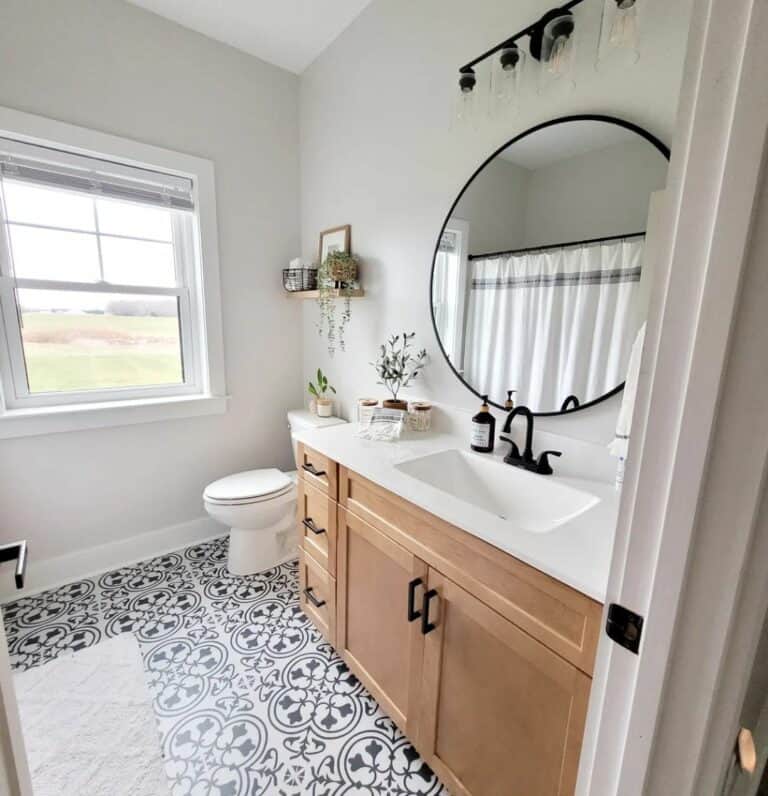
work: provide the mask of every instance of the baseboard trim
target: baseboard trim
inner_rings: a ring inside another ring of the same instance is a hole
[[[13,578],[9,575],[0,586],[0,605],[23,597],[33,595],[77,580],[98,575],[106,571],[131,564],[225,535],[228,530],[208,516],[141,534],[114,542],[93,547],[44,560],[36,560],[32,549],[28,562],[25,589],[13,591]]]

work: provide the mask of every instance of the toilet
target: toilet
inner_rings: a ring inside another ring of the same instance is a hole
[[[228,569],[234,575],[248,575],[269,569],[295,556],[298,539],[296,524],[296,489],[297,475],[295,471],[285,472],[275,468],[265,468],[236,473],[217,480],[207,486],[203,494],[205,508],[209,516],[230,527]],[[291,410],[287,414],[295,460],[296,456],[296,433],[303,430],[324,428],[347,422],[336,417],[320,418],[305,410]]]

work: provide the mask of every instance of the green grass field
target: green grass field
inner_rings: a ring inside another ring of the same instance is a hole
[[[178,323],[176,317],[140,317],[109,315],[82,315],[40,312],[24,312],[22,316],[24,345],[30,392],[89,390],[108,388],[176,384],[183,382]]]

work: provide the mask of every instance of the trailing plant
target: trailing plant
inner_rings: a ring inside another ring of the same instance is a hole
[[[329,254],[318,269],[318,296],[317,301],[320,312],[320,320],[317,326],[319,335],[326,334],[329,356],[333,356],[337,346],[341,351],[345,351],[345,329],[351,318],[351,310],[350,295],[357,279],[359,260],[354,256],[344,251],[336,251]],[[343,303],[341,314],[337,320],[337,297],[342,299]]]
[[[424,348],[416,353],[411,352],[411,342],[415,336],[415,332],[391,336],[386,344],[380,345],[380,352],[376,362],[372,363],[379,377],[379,383],[385,386],[393,396],[393,400],[397,401],[400,390],[408,387],[426,363],[427,353]]]
[[[318,400],[326,400],[326,393],[329,391],[336,395],[336,389],[331,385],[329,383],[327,378],[320,368],[317,369],[317,384],[315,384],[310,380],[308,384],[308,392]]]

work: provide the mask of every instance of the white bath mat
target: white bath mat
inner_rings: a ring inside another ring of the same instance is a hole
[[[164,773],[160,739],[150,696],[145,683],[143,664],[138,642],[132,634],[124,634],[76,653],[61,656],[49,663],[14,676],[23,730],[33,781],[34,796],[168,796],[169,786]]]

